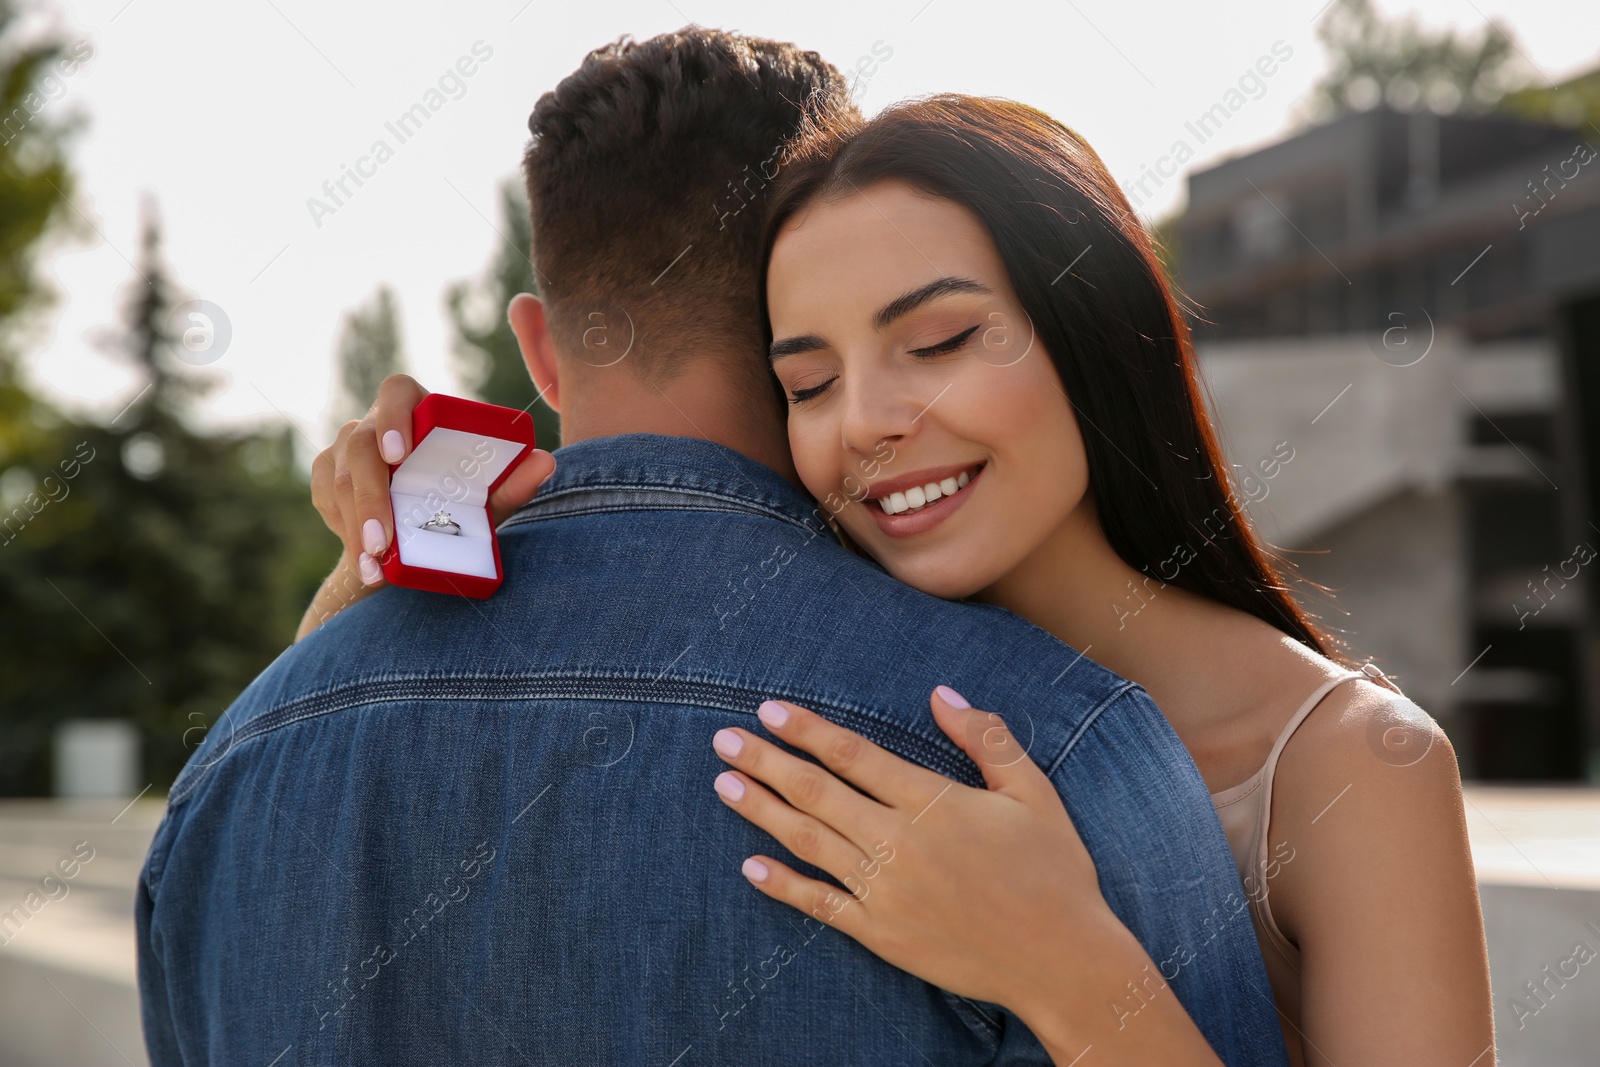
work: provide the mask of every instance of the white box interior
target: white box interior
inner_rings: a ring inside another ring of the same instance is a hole
[[[523,448],[525,444],[452,429],[434,428],[420,441],[392,475],[391,494],[399,558],[405,565],[486,578],[496,577],[490,520],[487,505],[488,489]],[[439,511],[444,511],[462,528],[458,535],[421,528]]]

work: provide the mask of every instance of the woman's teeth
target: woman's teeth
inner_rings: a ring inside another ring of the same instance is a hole
[[[970,482],[970,475],[964,471],[957,476],[946,478],[938,482],[930,482],[920,487],[914,487],[903,492],[897,492],[878,498],[884,512],[893,515],[914,511],[945,496],[952,496]]]

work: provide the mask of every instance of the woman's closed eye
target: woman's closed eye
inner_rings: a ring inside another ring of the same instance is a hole
[[[928,358],[953,353],[963,348],[980,326],[975,325],[934,345],[908,350],[909,354],[921,358]],[[827,390],[838,379],[836,375],[814,386],[793,389],[788,398],[790,405],[797,405],[818,396]]]
[[[979,329],[979,325],[975,325],[943,341],[931,346],[907,350],[911,355],[924,358],[947,354],[957,351],[962,348],[975,332]]]
[[[819,395],[828,389],[837,378],[837,375],[815,386],[794,389],[788,400],[791,405],[802,403]]]

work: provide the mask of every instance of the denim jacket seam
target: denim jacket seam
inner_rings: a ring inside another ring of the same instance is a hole
[[[501,525],[501,529],[576,516],[634,511],[679,511],[699,513],[744,514],[777,519],[791,525],[799,525],[808,532],[813,532],[810,527],[795,523],[793,519],[743,507],[709,504],[661,503],[636,501],[616,503],[596,503],[565,509],[550,508],[545,512],[528,512],[509,518]]]
[[[582,484],[541,493],[535,500],[506,519],[500,529],[528,523],[576,515],[635,510],[714,512],[751,514],[784,522],[815,536],[827,528],[824,524],[812,525],[803,517],[785,508],[696,486],[666,485],[634,482],[605,484]],[[567,509],[549,508],[554,514],[540,515],[541,505],[587,494],[606,495],[644,494],[671,498],[696,497],[717,501],[720,506],[703,504],[693,505],[684,500],[636,501],[590,504]]]
[[[606,671],[569,671],[523,677],[486,674],[437,674],[387,673],[303,696],[260,713],[229,735],[227,752],[204,765],[208,771],[247,742],[310,719],[372,705],[402,704],[413,701],[462,702],[513,700],[586,700],[603,702],[619,700],[616,694],[597,695],[583,691],[587,684],[643,686],[679,686],[693,691],[685,693],[628,694],[629,703],[679,705],[752,714],[759,701],[774,697],[791,700],[812,708],[837,712],[843,717],[890,731],[940,752],[948,763],[959,762],[959,755],[944,751],[943,739],[908,729],[903,725],[886,720],[863,704],[806,690],[774,686],[759,690],[745,684],[705,678],[661,678],[640,674],[622,674]],[[499,694],[482,691],[459,695],[419,694],[413,691],[393,693],[383,691],[394,686],[411,686],[421,683],[466,682],[497,684],[507,690]],[[168,796],[169,813],[189,797],[205,774],[184,769]],[[736,702],[734,693],[745,698]]]
[[[1132,681],[1125,681],[1123,685],[1116,688],[1087,713],[1065,742],[1061,751],[1051,762],[1046,771],[1047,776],[1053,778],[1059,768],[1071,754],[1085,734],[1096,724],[1103,713],[1113,704],[1121,700],[1137,687]]]
[[[142,868],[140,877],[152,899],[157,895],[164,872],[165,863],[170,846],[170,837],[166,832],[167,826],[165,817],[154,837]]]
[[[985,1008],[980,1002],[959,994],[946,994],[952,999],[953,1007],[966,1025],[978,1036],[992,1043],[991,1054],[997,1054],[1003,1037],[1003,1027]],[[976,1026],[969,1016],[975,1016],[977,1020]]]

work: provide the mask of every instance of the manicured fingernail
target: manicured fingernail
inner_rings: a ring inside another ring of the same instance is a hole
[[[789,713],[781,704],[770,700],[761,704],[758,710],[758,716],[764,724],[771,728],[776,729],[785,725],[789,717]]]
[[[713,738],[714,749],[719,753],[729,758],[736,757],[742,749],[743,741],[735,731],[727,729],[717,731]]]
[[[385,547],[385,538],[382,524],[376,519],[368,519],[363,524],[363,545],[366,553],[375,557],[381,554]]]
[[[765,882],[769,876],[769,871],[765,864],[754,858],[748,858],[741,866],[742,873],[750,880],[754,882]]]
[[[970,703],[959,693],[946,685],[938,685],[935,691],[943,701],[954,708],[962,709],[971,708]]]
[[[381,577],[381,571],[376,561],[366,553],[361,553],[358,559],[358,568],[363,581],[369,585],[377,584]]]
[[[385,462],[392,464],[400,462],[404,454],[404,444],[403,437],[399,431],[390,429],[383,434],[380,440],[380,452]]]
[[[717,776],[714,782],[714,788],[717,792],[728,800],[736,802],[741,799],[745,792],[745,787],[737,777],[727,771]]]

